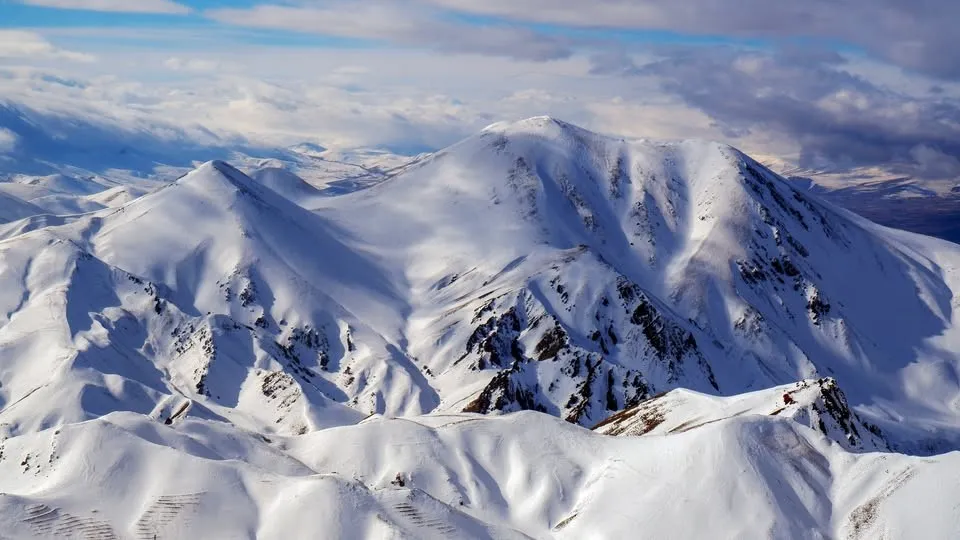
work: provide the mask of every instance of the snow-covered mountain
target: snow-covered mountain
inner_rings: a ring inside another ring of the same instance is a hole
[[[404,419],[370,418],[359,424],[292,437],[262,436],[240,432],[227,425],[187,418],[171,427],[131,413],[115,413],[90,421],[6,440],[0,468],[0,530],[14,538],[316,538],[665,538],[951,538],[960,525],[955,507],[960,483],[960,453],[924,458],[885,453],[850,454],[812,430],[788,420],[762,416],[744,416],[718,421],[679,434],[615,437],[599,435],[543,414],[525,412],[496,418],[467,415],[443,415]]]
[[[603,137],[548,117],[492,126],[460,143],[379,175],[344,179],[340,190],[322,190],[265,161],[249,176],[222,161],[210,161],[161,189],[93,191],[90,212],[25,213],[0,226],[0,527],[3,536],[127,538],[342,537],[624,537],[661,537],[800,538],[949,537],[960,528],[960,513],[954,507],[958,453],[919,457],[960,448],[960,336],[954,326],[960,246],[881,227],[821,201],[731,147],[708,142],[659,143]]]
[[[728,396],[820,376],[835,376],[854,404],[865,406],[871,423],[900,428],[898,412],[908,409],[932,423],[914,425],[932,433],[956,424],[956,338],[951,325],[958,250],[950,244],[887,231],[803,193],[734,149],[711,143],[656,144],[604,138],[552,119],[537,118],[515,124],[494,126],[371,189],[327,201],[319,211],[356,235],[355,247],[377,254],[408,288],[411,313],[403,333],[410,353],[429,369],[447,409],[462,407],[483,411],[534,408],[589,426],[651,394],[678,387]]]

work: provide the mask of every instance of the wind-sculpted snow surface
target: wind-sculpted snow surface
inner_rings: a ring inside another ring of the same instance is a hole
[[[403,419],[370,418],[359,425],[329,429],[295,437],[267,437],[241,432],[226,424],[188,418],[171,427],[131,413],[114,413],[97,419],[5,440],[0,470],[0,531],[15,538],[438,538],[879,538],[950,538],[960,524],[954,505],[960,480],[960,453],[925,459],[894,454],[848,454],[815,431],[785,419],[749,415],[722,420],[677,434],[636,437],[605,437],[539,413],[524,412],[498,418],[442,415]]]
[[[664,144],[606,138],[550,118],[491,126],[476,136],[337,195],[318,190],[286,171],[265,167],[250,177],[222,161],[209,162],[161,189],[121,186],[68,199],[82,212],[61,212],[67,199],[35,198],[53,212],[15,214],[0,229],[0,519],[0,536],[117,538],[512,537],[947,538],[960,531],[956,452],[923,459],[900,454],[939,454],[960,446],[960,336],[954,326],[960,246],[879,227],[804,194],[735,149],[702,141]],[[70,178],[51,178],[11,190],[80,190]]]

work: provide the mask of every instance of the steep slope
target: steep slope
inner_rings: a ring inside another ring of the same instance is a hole
[[[265,167],[256,170],[251,174],[251,178],[290,200],[302,206],[310,206],[312,199],[321,196],[320,191],[292,172],[282,168],[272,167]]]
[[[678,387],[728,395],[824,376],[837,377],[850,399],[874,423],[896,427],[905,411],[930,421],[917,423],[913,439],[957,425],[960,401],[957,336],[952,325],[960,250],[944,243],[922,241],[906,247],[900,238],[793,188],[789,183],[729,146],[698,142],[664,144],[606,138],[546,117],[500,125],[421,161],[387,181],[359,193],[323,201],[318,211],[357,235],[350,245],[376,254],[408,282],[413,311],[405,331],[410,353],[428,367],[448,409],[485,410],[541,409],[589,426],[651,394]],[[930,381],[930,372],[942,373],[942,380]]]
[[[0,192],[0,223],[7,223],[23,219],[28,217],[45,213],[44,209],[38,206],[14,196]]]
[[[933,236],[960,244],[960,190],[954,189],[933,190],[928,186],[915,184],[909,179],[892,179],[873,183],[862,183],[829,189],[819,188],[818,196],[880,224],[921,234]]]
[[[895,447],[929,454],[959,441],[960,395],[957,372],[960,339],[952,325],[959,251],[954,246],[889,232],[810,197],[732,148],[701,142],[662,144],[606,138],[545,117],[496,126],[439,153],[419,160],[376,186],[340,197],[310,197],[312,213],[222,162],[210,162],[169,186],[114,209],[72,218],[36,217],[1,228],[7,261],[0,280],[12,283],[6,303],[8,350],[33,350],[41,372],[60,373],[71,399],[52,399],[35,379],[11,372],[0,393],[5,402],[53,403],[5,411],[22,430],[94,417],[113,407],[147,413],[201,403],[195,414],[231,417],[254,430],[278,422],[284,433],[330,425],[319,411],[331,406],[335,425],[357,412],[399,415],[440,411],[507,412],[532,408],[589,427],[658,393],[679,387],[714,395],[733,395],[826,376],[837,378],[857,415],[880,429]],[[55,339],[25,330],[48,316],[60,321]],[[127,405],[97,405],[83,397],[82,383]],[[97,359],[89,381],[75,375],[75,355]],[[153,381],[147,384],[120,358],[136,358]],[[268,179],[280,190],[301,185],[287,177]],[[139,397],[128,397],[115,386],[130,380]],[[115,354],[120,367],[102,368],[100,356]],[[38,265],[38,254],[48,253],[49,266]],[[295,414],[277,412],[296,401]]]

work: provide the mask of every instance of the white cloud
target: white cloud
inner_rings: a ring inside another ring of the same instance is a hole
[[[203,73],[216,71],[220,68],[220,64],[214,61],[194,58],[185,59],[178,57],[171,57],[164,61],[163,65],[168,69],[175,71],[185,71],[199,73]]]
[[[955,178],[960,168],[960,159],[954,156],[946,154],[937,149],[924,145],[919,145],[910,150],[911,157],[915,160],[923,175],[930,178]]]
[[[56,47],[39,34],[33,32],[18,30],[0,30],[0,58],[19,58],[36,59],[40,58],[53,59],[59,59],[83,62],[93,62],[96,58],[88,54],[64,50]]]
[[[15,133],[7,129],[0,127],[0,154],[10,152],[14,150],[17,144],[18,138]]]
[[[186,14],[192,11],[188,6],[169,0],[20,0],[25,4],[52,8],[112,12],[171,14]]]

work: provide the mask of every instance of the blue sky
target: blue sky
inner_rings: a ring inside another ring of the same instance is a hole
[[[250,28],[230,28],[203,15],[205,10],[221,8],[240,8],[253,6],[256,2],[245,0],[194,0],[179,3],[190,8],[193,12],[182,14],[152,13],[136,13],[82,9],[68,9],[29,5],[11,0],[0,0],[0,28],[26,28],[51,31],[58,29],[108,29],[117,30],[160,29],[216,34],[216,39],[255,44],[265,44],[281,46],[317,46],[352,47],[369,45],[363,40],[339,39],[309,33]],[[128,46],[156,46],[156,39],[144,37],[138,40],[134,34],[117,35],[106,32],[101,36],[85,35],[82,41],[92,45],[108,45],[119,41]],[[76,43],[82,40],[74,38],[63,41]]]
[[[369,39],[346,39],[298,29],[274,29],[240,25],[243,31],[209,17],[210,12],[221,9],[245,9],[264,4],[255,0],[185,0],[175,3],[191,11],[184,13],[172,13],[157,12],[143,13],[119,11],[115,9],[93,9],[52,7],[41,5],[32,5],[14,0],[0,0],[0,28],[62,29],[67,28],[94,28],[117,29],[158,28],[218,33],[223,38],[271,45],[352,47],[377,45],[380,41]],[[451,11],[440,14],[440,18],[469,26],[506,26],[523,28],[542,35],[568,38],[588,44],[592,42],[613,42],[629,44],[699,44],[703,45],[738,44],[760,47],[769,46],[769,41],[764,39],[714,34],[684,33],[661,29],[595,28],[512,20],[499,16]],[[137,5],[137,0],[130,0],[129,5]],[[110,39],[110,34],[106,34],[101,41]],[[80,0],[77,5],[81,6],[86,3]],[[136,41],[128,38],[127,43]]]
[[[603,132],[642,137],[722,139],[751,151],[804,166],[843,170],[874,167],[898,173],[943,177],[960,177],[960,44],[953,22],[960,19],[960,4],[950,0],[813,0],[806,2],[759,0],[591,0],[255,0],[0,0],[0,98],[27,106],[78,111],[151,130],[168,123],[197,125],[217,133],[280,144],[306,140],[324,145],[438,148],[493,122],[549,113]]]

